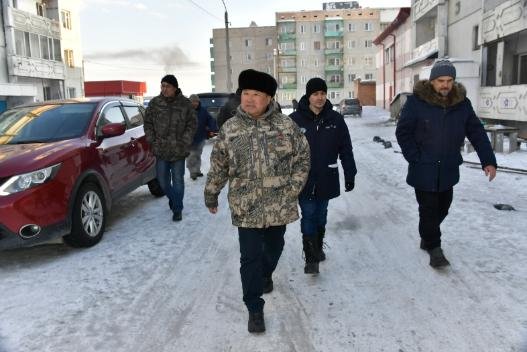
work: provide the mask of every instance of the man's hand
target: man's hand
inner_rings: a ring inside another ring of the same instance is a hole
[[[216,207],[211,207],[213,208],[208,208],[209,212],[213,214],[216,214],[218,210],[218,208]]]
[[[488,176],[489,180],[489,182],[493,180],[495,178],[496,174],[496,168],[492,165],[488,165],[483,168],[486,176]]]
[[[345,192],[348,192],[353,190],[354,188],[354,179],[352,179],[350,180],[345,182]]]

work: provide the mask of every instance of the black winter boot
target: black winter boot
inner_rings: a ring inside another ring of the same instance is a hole
[[[263,277],[263,292],[264,294],[272,292],[274,287],[273,286],[273,282],[272,277]]]
[[[261,312],[257,312],[253,313],[249,312],[248,329],[249,333],[260,333],[265,332],[266,328],[265,329],[264,315],[263,311]]]
[[[319,256],[318,258],[319,252],[318,245],[316,239],[307,236],[303,236],[303,249],[305,256],[305,265],[304,272],[307,274],[319,274]]]
[[[319,261],[323,261],[326,259],[326,255],[323,249],[324,244],[325,230],[319,230],[318,236],[317,237],[319,252]]]
[[[431,250],[427,250],[430,256],[430,260],[429,265],[433,267],[434,268],[439,268],[451,265],[444,255],[442,250],[441,247],[437,247]]]

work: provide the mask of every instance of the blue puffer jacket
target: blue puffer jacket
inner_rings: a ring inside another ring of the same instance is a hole
[[[349,131],[342,115],[332,109],[332,104],[327,100],[323,109],[319,115],[315,115],[309,108],[309,101],[304,95],[300,100],[297,111],[293,112],[290,116],[304,132],[309,144],[311,152],[311,167],[307,182],[299,197],[313,197],[320,200],[326,200],[340,196],[339,174],[337,158],[340,158],[346,182],[353,181],[357,172]]]
[[[210,115],[206,109],[202,107],[200,102],[197,108],[196,107],[197,121],[198,121],[197,128],[192,144],[196,145],[207,139],[208,131],[214,132],[218,131],[217,125],[215,119]]]
[[[460,150],[466,136],[474,147],[483,167],[489,165],[497,166],[494,153],[482,124],[476,115],[466,94],[465,88],[460,83],[455,83],[446,101],[441,99],[428,80],[416,82],[413,95],[409,96],[401,112],[401,116],[396,129],[396,137],[405,158],[409,164],[408,168],[407,183],[417,189],[423,191],[439,192],[448,190],[459,182],[459,166],[463,161]]]

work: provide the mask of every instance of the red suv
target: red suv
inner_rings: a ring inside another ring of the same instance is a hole
[[[6,111],[0,115],[0,249],[26,246],[62,236],[67,244],[79,247],[87,247],[98,243],[103,235],[109,209],[116,198],[130,192],[141,185],[148,184],[151,193],[158,197],[164,195],[155,176],[155,157],[146,141],[143,126],[144,107],[134,101],[120,98],[96,98],[92,99],[51,101],[17,107]]]

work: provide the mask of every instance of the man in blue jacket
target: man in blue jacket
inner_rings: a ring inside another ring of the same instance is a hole
[[[417,82],[414,87],[413,95],[409,96],[403,108],[396,130],[396,137],[405,158],[409,164],[408,168],[407,183],[414,188],[419,208],[419,231],[421,239],[420,248],[427,251],[430,256],[430,264],[434,269],[450,265],[441,248],[441,236],[440,225],[447,215],[453,198],[453,186],[459,182],[459,166],[463,161],[460,150],[466,136],[476,150],[486,176],[492,181],[496,175],[497,162],[489,140],[466,95],[466,89],[459,83],[455,82],[456,70],[449,60],[439,60],[433,65],[429,79]]]
[[[322,248],[327,222],[327,212],[329,200],[340,195],[339,176],[337,158],[340,158],[342,167],[344,171],[345,191],[349,193],[354,187],[354,180],[357,173],[349,131],[342,115],[333,110],[331,102],[327,98],[327,84],[322,78],[311,78],[306,85],[306,94],[300,99],[297,110],[290,115],[304,133],[309,143],[311,154],[311,166],[307,182],[299,196],[299,203],[301,210],[301,230],[303,237],[303,247],[306,262],[304,270],[305,274],[317,274],[319,270],[319,261],[325,260],[325,254]]]
[[[187,167],[189,170],[191,179],[194,180],[204,175],[201,171],[201,157],[204,145],[209,132],[217,132],[218,128],[214,119],[205,108],[201,106],[199,95],[192,94],[189,98],[190,101],[197,114],[197,129],[190,149],[190,153],[187,159]]]

